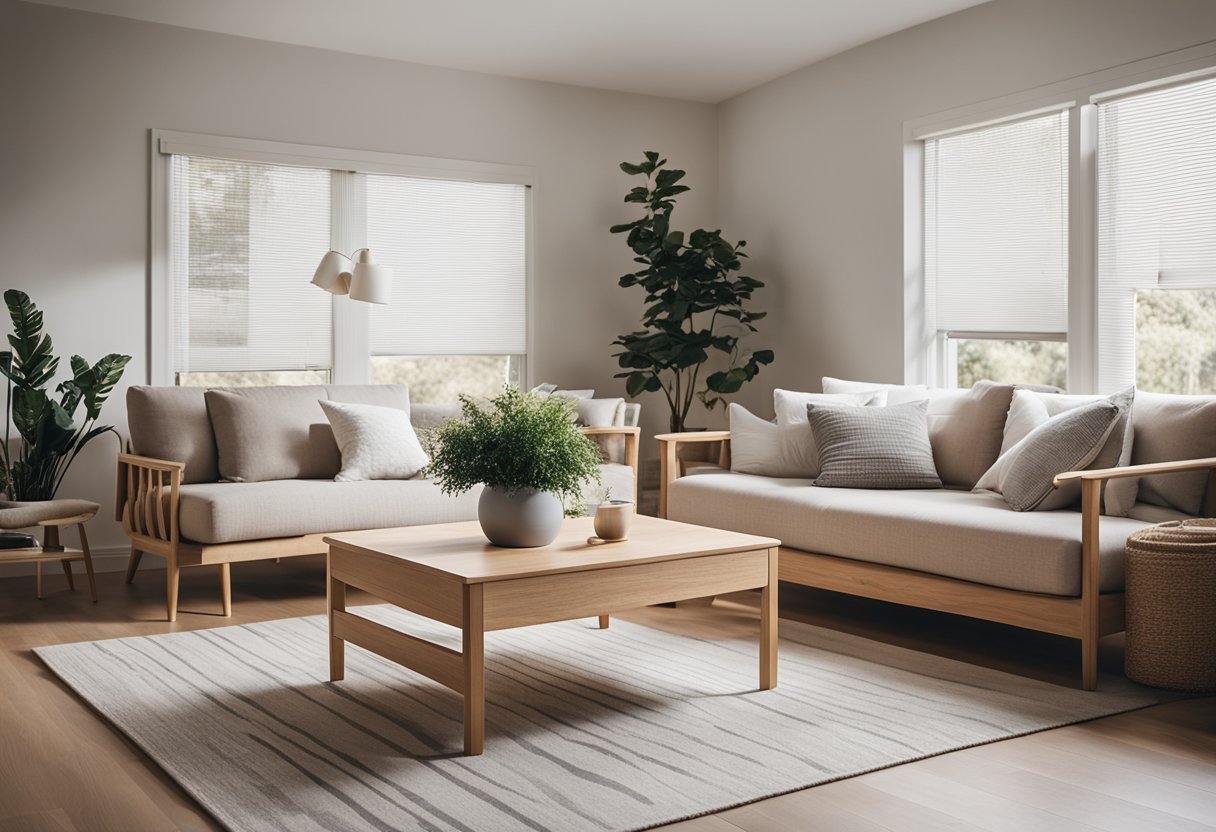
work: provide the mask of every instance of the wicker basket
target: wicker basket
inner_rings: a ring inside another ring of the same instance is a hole
[[[1158,687],[1195,692],[1216,691],[1216,519],[1195,519],[1161,524],[1135,532],[1128,538],[1126,552],[1126,675],[1133,680]]]

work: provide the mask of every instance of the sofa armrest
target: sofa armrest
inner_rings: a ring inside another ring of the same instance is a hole
[[[634,504],[636,509],[638,502],[640,484],[639,479],[639,446],[641,431],[640,427],[634,426],[602,426],[598,427],[580,427],[581,432],[595,441],[594,437],[623,436],[625,440],[625,463],[632,468],[634,484]]]
[[[728,468],[730,463],[730,431],[698,431],[692,432],[661,434],[656,436],[660,450],[660,488],[659,517],[667,517],[668,490],[670,483],[684,474],[682,463],[686,461],[711,461],[724,468]]]
[[[117,464],[115,518],[123,524],[124,531],[129,535],[140,535],[173,544],[178,542],[178,506],[185,463],[123,453],[119,453]],[[163,499],[168,488],[168,500]]]
[[[1125,466],[1114,468],[1064,472],[1055,477],[1054,484],[1058,486],[1072,480],[1096,480],[1103,481],[1111,479],[1165,474],[1210,469],[1216,469],[1216,458],[1203,458],[1205,459],[1186,460]]]

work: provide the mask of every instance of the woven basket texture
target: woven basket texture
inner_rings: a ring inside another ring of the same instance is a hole
[[[1128,539],[1126,553],[1126,675],[1133,680],[1154,686],[1192,692],[1216,691],[1216,519],[1194,519],[1161,524],[1135,532]]]

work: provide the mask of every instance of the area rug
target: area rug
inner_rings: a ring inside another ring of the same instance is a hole
[[[325,618],[318,616],[190,632],[45,647],[35,651],[57,675],[144,751],[227,828],[241,832],[369,830],[495,830],[636,830],[726,808],[792,790],[960,748],[1150,705],[1155,699],[1125,685],[1089,694],[789,621],[781,621],[779,686],[757,692],[757,637],[693,638],[618,620],[606,631],[581,620],[486,634],[487,721],[485,755],[462,757],[462,700],[449,690],[353,646],[348,647],[346,681],[328,683]],[[449,644],[459,633],[388,606],[358,608],[366,616]]]

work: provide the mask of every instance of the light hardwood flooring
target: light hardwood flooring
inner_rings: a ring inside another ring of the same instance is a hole
[[[775,832],[779,830],[1183,830],[1216,828],[1216,698],[1180,702],[948,754],[789,794],[664,828],[668,832]],[[182,614],[175,624],[164,623],[163,572],[146,570],[128,587],[118,572],[98,576],[99,605],[90,604],[87,592],[68,593],[62,576],[47,578],[47,599],[36,601],[32,578],[0,580],[0,832],[153,832],[157,830],[212,830],[220,828],[143,755],[52,677],[28,648],[46,644],[167,632],[323,613],[325,571],[321,559],[303,558],[277,564],[265,562],[235,565],[233,617],[221,618],[214,570],[186,570],[182,577]],[[884,641],[1069,684],[1077,683],[1077,642],[954,617],[793,587],[782,590],[782,614]],[[699,601],[678,610],[650,608],[623,616],[650,625],[701,635],[756,626],[758,595],[751,593],[718,600],[712,613]],[[1102,665],[1117,669],[1122,656],[1119,636],[1103,642]],[[367,600],[352,592],[352,605]]]

